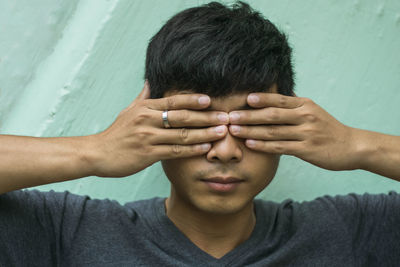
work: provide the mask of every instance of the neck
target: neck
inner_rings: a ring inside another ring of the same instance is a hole
[[[166,213],[169,218],[181,232],[182,232],[198,247],[210,255],[216,258],[220,258],[243,242],[249,238],[254,228],[256,220],[254,212],[254,207],[252,202],[238,212],[233,214],[211,214],[195,208],[191,205],[184,201],[179,200],[175,197],[171,195],[166,201]]]

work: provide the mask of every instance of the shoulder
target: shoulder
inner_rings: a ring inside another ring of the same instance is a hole
[[[269,215],[274,214],[277,216],[291,217],[293,219],[296,217],[300,217],[304,219],[308,218],[323,217],[327,218],[332,217],[352,218],[356,217],[373,215],[378,216],[379,214],[383,215],[387,215],[387,211],[394,210],[398,210],[400,207],[400,194],[393,191],[388,193],[374,194],[367,193],[361,194],[352,193],[344,195],[329,196],[329,195],[322,196],[310,201],[295,201],[291,199],[287,199],[280,203],[257,199],[255,202],[256,208],[259,212],[269,214]]]
[[[34,189],[26,189],[22,190],[17,190],[0,195],[0,209],[13,208],[11,209],[20,208],[53,208],[57,209],[62,208],[72,208],[76,209],[80,208],[84,210],[97,211],[103,212],[109,210],[136,210],[144,212],[159,204],[163,200],[160,198],[156,198],[129,202],[122,204],[115,200],[107,199],[93,199],[87,195],[80,195],[72,193],[68,191],[60,192],[56,192],[52,190],[48,191],[41,191]]]
[[[297,202],[291,199],[287,199],[281,202],[276,202],[267,200],[259,199],[255,199],[254,203],[256,212],[266,213],[268,214],[275,213],[279,213],[291,211],[296,208],[299,204],[299,202]]]
[[[284,227],[288,226],[286,224],[292,221],[293,217],[298,211],[299,207],[299,203],[291,199],[284,200],[283,202],[277,202],[259,199],[254,200],[255,209],[256,217],[258,221],[262,222],[262,224],[270,225],[275,224]]]
[[[0,195],[0,212],[3,214],[11,213],[15,215],[31,214],[35,214],[40,217],[55,216],[59,217],[72,216],[81,216],[84,214],[89,214],[93,215],[97,214],[104,217],[104,215],[111,214],[123,210],[123,206],[116,201],[107,199],[93,199],[86,195],[80,195],[72,193],[68,191],[61,192],[49,191],[43,191],[26,189],[24,190],[19,190]]]
[[[154,206],[164,202],[165,198],[156,197],[154,198],[146,199],[142,200],[138,200],[134,201],[126,202],[124,205],[131,208],[142,209],[150,208]]]
[[[156,214],[161,213],[162,215],[164,208],[164,198],[155,197],[155,198],[134,201],[125,203],[123,207],[137,214],[141,217],[152,217]]]
[[[6,193],[0,195],[0,209],[3,211],[9,209],[15,210],[22,209],[30,209],[32,208],[37,209],[60,208],[68,203],[71,205],[74,205],[80,202],[84,202],[86,199],[90,199],[86,196],[81,196],[72,194],[67,191],[63,192],[58,192],[52,191],[44,192],[37,190],[32,190],[27,189],[23,190],[19,190]]]
[[[302,206],[311,208],[312,209],[326,209],[349,210],[364,210],[362,211],[371,210],[377,210],[382,208],[391,206],[396,207],[394,206],[400,207],[400,194],[392,191],[388,193],[373,194],[369,193],[360,194],[352,193],[344,195],[328,196],[324,196],[316,198],[315,200],[302,202]]]

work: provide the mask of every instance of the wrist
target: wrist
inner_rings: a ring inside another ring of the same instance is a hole
[[[374,153],[376,152],[376,147],[374,147],[375,142],[373,141],[374,137],[372,136],[372,132],[365,130],[354,128],[352,128],[353,136],[353,144],[354,144],[353,148],[354,152],[355,164],[354,169],[358,169],[367,170],[373,160]]]
[[[84,176],[97,176],[97,167],[100,160],[99,145],[99,139],[97,135],[89,135],[85,136],[77,137],[81,140],[77,144],[77,148],[80,166],[81,170],[83,170]]]

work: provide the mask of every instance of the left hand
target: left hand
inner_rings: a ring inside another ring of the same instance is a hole
[[[252,93],[247,97],[248,104],[256,109],[235,111],[230,112],[230,125],[229,130],[232,135],[237,137],[246,139],[245,143],[248,148],[265,153],[286,154],[295,156],[319,167],[331,170],[349,170],[359,168],[359,160],[357,154],[354,135],[354,128],[349,127],[341,123],[319,106],[309,99],[300,97],[292,97],[271,93]]]

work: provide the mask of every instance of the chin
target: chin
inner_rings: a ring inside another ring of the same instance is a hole
[[[192,199],[191,201],[193,206],[197,209],[202,212],[211,214],[216,215],[229,215],[233,214],[238,213],[247,207],[252,204],[254,198],[238,198],[233,196],[229,197],[225,196],[207,196],[207,199]]]

